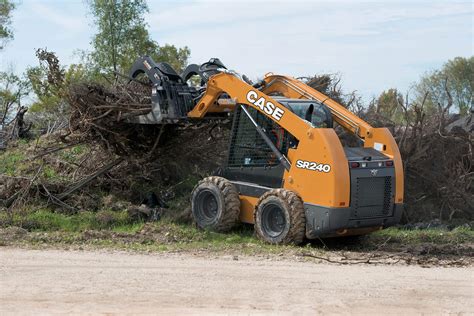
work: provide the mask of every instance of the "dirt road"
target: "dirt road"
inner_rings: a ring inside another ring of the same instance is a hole
[[[474,313],[474,268],[424,268],[417,266],[368,266],[364,265],[344,266],[291,261],[274,261],[252,258],[235,258],[231,257],[207,258],[190,254],[138,254],[100,251],[26,250],[11,248],[0,248],[0,314],[15,313],[35,314],[40,313],[146,313],[175,314],[183,312],[190,314],[215,313],[237,314],[260,313],[301,313],[305,314],[330,313],[372,314],[455,313]]]

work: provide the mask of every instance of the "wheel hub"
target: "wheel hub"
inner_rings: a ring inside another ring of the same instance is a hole
[[[210,223],[214,221],[217,215],[218,211],[218,203],[217,199],[213,193],[209,190],[204,190],[199,193],[196,199],[197,203],[197,215],[205,222]]]
[[[267,234],[271,237],[277,237],[282,234],[286,226],[286,220],[283,209],[279,205],[275,204],[269,204],[264,207],[262,214],[262,225],[265,232]]]

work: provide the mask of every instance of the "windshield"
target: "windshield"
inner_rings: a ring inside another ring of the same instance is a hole
[[[324,128],[331,128],[333,127],[331,114],[329,110],[325,105],[315,102],[288,102],[288,107],[298,116],[312,123],[313,127]]]

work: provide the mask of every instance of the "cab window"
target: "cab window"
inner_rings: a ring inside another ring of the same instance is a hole
[[[287,107],[291,110],[298,116],[310,122],[314,127],[321,128],[333,128],[333,122],[331,114],[329,109],[324,105],[317,102],[288,102]]]
[[[275,166],[280,163],[273,152],[257,131],[255,127],[244,112],[239,107],[235,113],[236,116],[232,133],[228,162],[228,167],[253,166]],[[264,129],[266,134],[281,153],[286,155],[290,144],[290,134],[285,130],[269,118],[252,107],[247,107],[248,111],[260,127]]]

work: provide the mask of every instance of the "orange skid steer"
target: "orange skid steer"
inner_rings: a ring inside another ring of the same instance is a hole
[[[133,80],[143,73],[152,83],[152,108],[149,114],[134,118],[134,122],[144,124],[175,124],[179,122],[232,117],[233,121],[227,160],[220,174],[203,179],[197,184],[192,193],[192,216],[198,227],[222,232],[230,229],[240,222],[254,224],[256,235],[264,241],[275,244],[297,244],[308,238],[361,235],[399,223],[403,209],[404,180],[402,162],[397,144],[387,128],[375,128],[327,96],[292,77],[270,74],[257,83],[251,82],[248,78],[226,68],[219,59],[215,58],[201,65],[190,65],[180,76],[167,63],[156,63],[146,55],[135,62],[130,75]],[[361,145],[357,147],[344,147],[334,129],[336,123],[357,137]],[[189,84],[189,79],[197,76],[201,82],[197,87]]]

